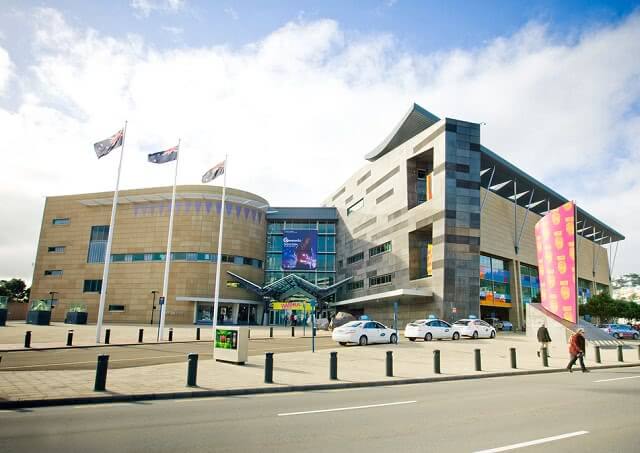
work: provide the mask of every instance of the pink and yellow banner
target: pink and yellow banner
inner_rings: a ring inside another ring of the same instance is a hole
[[[575,208],[574,202],[568,202],[558,208],[550,211],[535,226],[535,230],[540,286],[541,303],[544,308],[557,316],[573,323],[577,323],[576,267]]]

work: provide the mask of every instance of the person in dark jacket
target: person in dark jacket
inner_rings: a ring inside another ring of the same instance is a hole
[[[548,344],[552,341],[547,328],[546,327],[545,323],[542,323],[537,332],[537,338],[540,344],[540,348],[537,352],[538,357],[540,357],[542,353],[546,352],[546,353],[549,358],[548,349]]]
[[[583,359],[586,347],[586,341],[584,337],[584,329],[579,328],[574,335],[571,336],[569,342],[569,351],[571,359],[567,367],[568,372],[572,372],[572,366],[579,360],[582,372],[589,372],[589,370],[585,367]]]

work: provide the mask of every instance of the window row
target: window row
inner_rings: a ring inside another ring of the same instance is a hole
[[[392,274],[386,274],[384,275],[372,277],[369,278],[369,286],[371,287],[383,285],[388,284],[392,282]]]
[[[391,244],[391,240],[380,245],[373,247],[369,249],[369,257],[372,257],[381,254],[389,252],[392,250]]]
[[[347,264],[353,264],[360,261],[364,259],[364,252],[359,252],[347,258]]]
[[[111,262],[130,262],[153,261],[164,261],[166,257],[166,253],[161,253],[157,252],[155,253],[112,254]],[[215,262],[217,262],[217,253],[187,252],[173,252],[171,255],[171,261]],[[221,262],[239,265],[246,265],[258,268],[262,268],[263,264],[262,260],[247,257],[221,254]]]
[[[65,246],[51,246],[53,247],[48,247],[48,253],[64,253],[65,249]]]
[[[310,230],[317,229],[319,234],[336,234],[336,222],[320,221],[283,221],[281,222],[269,222],[266,232],[274,234],[282,233],[283,230]]]
[[[316,271],[335,271],[335,254],[318,254],[316,262]],[[268,253],[267,256],[266,265],[265,269],[268,270],[276,270],[274,271],[282,270],[282,254],[278,252],[274,253]]]
[[[349,291],[353,291],[364,288],[364,280],[359,280],[357,281],[352,281],[348,283],[347,284],[347,290]]]
[[[335,236],[328,236],[319,235],[317,238],[317,253],[333,253],[336,251],[335,246]],[[283,236],[279,235],[269,235],[267,238],[267,252],[282,252],[283,248]]]
[[[504,283],[509,283],[510,279],[510,274],[508,270],[508,261],[498,258],[482,255],[480,257],[480,277],[481,279]]]

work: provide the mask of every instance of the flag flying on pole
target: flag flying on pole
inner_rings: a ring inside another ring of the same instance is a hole
[[[148,155],[148,161],[152,163],[160,164],[169,162],[177,159],[178,149],[178,145],[166,150],[154,153]]]
[[[213,180],[219,176],[224,174],[225,170],[225,161],[222,161],[213,167],[204,174],[202,178],[202,183],[207,183]]]
[[[122,146],[123,142],[123,130],[121,129],[111,137],[104,140],[98,142],[94,144],[94,149],[98,158],[105,156],[117,147]]]

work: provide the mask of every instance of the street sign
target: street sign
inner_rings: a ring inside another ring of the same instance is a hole
[[[457,308],[455,307],[452,308],[452,313],[457,313]]]
[[[162,297],[159,297],[159,305],[164,305],[165,301],[165,297],[164,296],[160,296]]]

